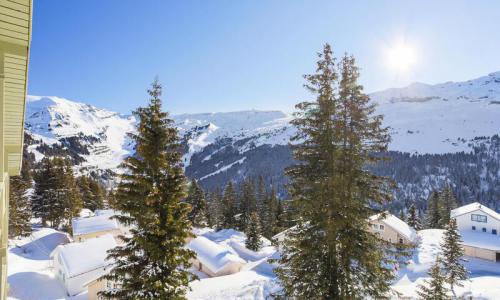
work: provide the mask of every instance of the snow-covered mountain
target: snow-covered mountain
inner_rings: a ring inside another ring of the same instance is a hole
[[[132,145],[126,134],[134,130],[135,118],[130,116],[125,116],[89,105],[57,97],[50,97],[28,96],[25,120],[26,131],[36,140],[49,145],[61,145],[81,157],[79,167],[88,170],[116,169],[121,162],[132,150]],[[30,151],[35,154],[38,161],[43,155],[39,147],[40,143],[29,146]]]
[[[500,132],[500,72],[495,72],[486,76],[464,82],[450,82],[434,85],[415,83],[403,88],[394,88],[371,94],[371,98],[379,103],[378,112],[385,116],[386,124],[393,129],[391,149],[407,152],[430,153],[446,153],[470,150],[469,141],[475,137],[482,136],[491,136]]]
[[[385,116],[385,125],[390,126],[392,134],[391,150],[411,153],[434,154],[469,152],[477,145],[477,137],[489,137],[500,133],[500,71],[480,78],[463,82],[450,82],[434,85],[415,83],[403,88],[395,88],[371,94],[372,99],[379,103],[378,112]],[[213,188],[230,179],[236,180],[255,175],[264,175],[275,184],[284,184],[286,180],[283,175],[283,169],[293,162],[288,142],[295,129],[290,125],[291,115],[278,111],[243,111],[224,113],[187,114],[173,116],[184,144],[184,162],[187,175],[198,178],[206,187]],[[94,171],[101,175],[104,170],[118,171],[119,162],[133,151],[133,146],[126,133],[134,130],[135,119],[131,116],[126,116],[88,105],[56,97],[29,96],[26,113],[26,130],[36,140],[29,148],[39,159],[45,154],[65,151],[70,154],[83,172]]]

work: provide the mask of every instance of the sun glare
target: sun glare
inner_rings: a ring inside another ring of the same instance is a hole
[[[406,72],[410,70],[415,64],[416,60],[415,51],[413,47],[406,43],[399,43],[393,45],[387,49],[386,58],[387,63],[390,68],[396,71],[401,72]]]

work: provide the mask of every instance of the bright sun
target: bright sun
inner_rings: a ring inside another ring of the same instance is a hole
[[[393,45],[387,49],[387,56],[386,58],[388,66],[392,69],[399,72],[406,72],[410,70],[414,65],[416,61],[415,52],[413,47],[408,44],[404,43],[400,43]]]

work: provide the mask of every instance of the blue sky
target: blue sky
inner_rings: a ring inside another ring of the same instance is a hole
[[[314,71],[315,54],[325,42],[331,43],[338,55],[346,51],[355,55],[362,70],[361,81],[367,92],[405,85],[414,81],[435,83],[452,80],[466,80],[500,70],[500,43],[498,22],[500,1],[368,1],[299,1],[289,0],[233,1],[104,0],[69,1],[65,0],[35,0],[29,78],[29,93],[35,95],[53,95],[83,102],[127,114],[139,105],[144,105],[148,99],[145,91],[156,74],[164,86],[165,108],[174,113],[229,111],[252,109],[292,111],[295,103],[308,99],[309,95],[302,87],[302,75]],[[388,67],[386,60],[388,49],[402,41],[410,46],[416,57],[413,66],[404,72]]]

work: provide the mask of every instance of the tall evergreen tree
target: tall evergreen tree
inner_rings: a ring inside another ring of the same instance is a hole
[[[56,164],[63,172],[58,172],[59,176],[58,177],[59,186],[57,192],[58,205],[61,205],[61,210],[62,222],[65,226],[67,230],[71,232],[71,222],[72,218],[78,216],[82,208],[82,200],[79,193],[78,187],[77,187],[72,168],[72,166],[69,160],[56,160]]]
[[[295,159],[300,162],[288,169],[287,174],[291,180],[290,194],[298,215],[298,226],[285,238],[284,249],[277,272],[286,297],[302,299],[350,299],[369,298],[382,299],[387,298],[390,291],[390,282],[393,278],[384,250],[376,236],[368,233],[366,220],[372,213],[368,205],[374,203],[383,204],[389,200],[388,181],[369,172],[366,167],[383,159],[378,153],[385,151],[389,140],[388,130],[382,127],[382,117],[374,114],[375,108],[358,83],[359,72],[353,57],[344,56],[339,67],[341,77],[339,81],[335,60],[329,45],[325,45],[323,52],[319,54],[316,73],[305,77],[307,81],[306,88],[316,95],[316,101],[300,103],[293,122],[298,132],[292,141],[302,141],[293,147]]]
[[[71,218],[77,215],[82,206],[80,194],[76,185],[70,161],[60,157],[49,158],[45,156],[42,160],[40,169],[35,172],[34,180],[35,184],[34,193],[32,197],[32,210],[35,217],[39,217],[44,226],[49,222],[52,227],[57,228],[62,224],[69,227]]]
[[[418,288],[417,293],[420,299],[425,300],[446,300],[451,298],[448,295],[448,291],[445,285],[446,281],[446,277],[443,273],[441,265],[442,263],[440,257],[437,257],[435,263],[430,270],[428,274],[431,276],[431,280],[425,280],[425,285],[419,285]]]
[[[236,193],[232,182],[230,180],[226,186],[224,192],[222,202],[222,218],[221,227],[225,229],[234,228],[237,224],[236,225],[235,215],[237,214],[236,199]]]
[[[194,178],[193,178],[189,187],[188,195],[186,201],[190,206],[190,211],[188,214],[188,218],[191,222],[194,227],[204,227],[208,225],[207,214],[207,204],[205,198],[205,193]]]
[[[463,287],[462,281],[468,279],[468,270],[463,266],[464,258],[463,260],[464,252],[461,243],[461,238],[457,226],[456,220],[453,217],[448,223],[441,246],[443,257],[443,267],[446,277],[446,281],[450,286],[452,293],[456,297],[454,289],[455,286]]]
[[[274,189],[273,189],[271,193],[271,197],[277,200],[276,201],[275,207],[276,205],[275,217],[275,222],[273,230],[273,235],[277,234],[277,233],[281,232],[287,228],[286,223],[286,213],[283,207],[283,203],[281,200],[276,197],[276,193]]]
[[[222,218],[223,208],[222,199],[222,195],[221,191],[219,187],[216,187],[214,191],[209,194],[209,198],[210,200],[208,204],[209,226],[214,227],[218,230],[222,229],[222,222],[223,222]]]
[[[247,236],[246,243],[246,247],[251,250],[256,251],[260,250],[262,246],[261,233],[260,221],[257,212],[252,212],[249,217],[249,222],[247,228],[246,234]]]
[[[29,199],[28,190],[32,185],[32,179],[29,162],[26,158],[26,146],[23,150],[24,154],[21,171],[19,176],[10,177],[10,187],[9,210],[9,237],[26,236],[31,233],[31,219],[32,215],[30,197]]]
[[[257,211],[257,207],[256,198],[255,188],[253,179],[250,178],[242,182],[240,191],[239,204],[239,214],[240,216],[238,222],[238,226],[241,231],[246,231],[249,222],[250,214]]]
[[[92,209],[91,207],[93,206],[92,202],[93,198],[92,192],[89,185],[89,178],[86,176],[81,176],[76,179],[76,182],[82,199],[83,207],[94,211],[93,207]]]
[[[42,226],[46,226],[50,218],[52,208],[50,204],[55,202],[55,198],[53,193],[51,192],[53,184],[52,184],[55,172],[53,166],[52,161],[49,157],[44,157],[41,162],[38,170],[34,174],[34,193],[32,197],[32,211],[35,218],[40,218]]]
[[[420,230],[423,228],[422,227],[418,212],[414,203],[410,207],[408,212],[407,223],[416,230]]]
[[[130,236],[122,236],[124,243],[110,251],[109,258],[114,260],[114,267],[105,279],[120,283],[119,288],[102,292],[100,296],[113,299],[184,299],[189,282],[193,277],[187,270],[190,266],[189,260],[195,257],[195,253],[185,248],[186,239],[193,236],[191,232],[191,224],[188,219],[189,205],[181,201],[185,196],[185,179],[181,162],[180,146],[177,131],[167,113],[162,111],[161,86],[156,79],[148,92],[150,96],[149,106],[138,108],[134,113],[138,120],[137,133],[129,134],[135,142],[135,155],[128,157],[122,165],[126,170],[121,178],[116,194],[117,206],[124,214],[114,217],[124,224],[133,225]]]
[[[89,188],[91,192],[91,202],[88,208],[94,211],[94,210],[101,209],[104,207],[104,200],[105,190],[99,182],[91,177],[90,178],[88,185],[89,183]]]
[[[277,199],[276,194],[275,188],[273,187],[268,195],[266,195],[263,207],[261,223],[262,231],[263,236],[269,239],[271,239],[274,234],[275,228],[277,221],[277,205],[279,200]]]
[[[440,201],[439,199],[440,197],[439,192],[434,190],[435,191],[432,191],[428,199],[427,204],[427,209],[426,213],[427,217],[427,227],[430,228],[441,228],[440,221],[441,215],[440,217],[440,212],[439,205]]]
[[[440,223],[439,221],[440,228],[445,228],[448,224],[450,220],[450,212],[457,207],[457,203],[451,187],[448,183],[444,188],[442,192],[440,193],[439,198],[439,207]]]
[[[257,211],[259,218],[261,221],[265,219],[265,215],[267,211],[267,199],[268,197],[265,182],[263,176],[259,176],[257,181],[256,196],[256,205]]]

